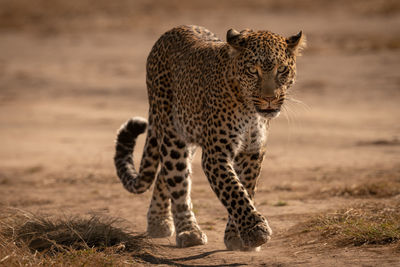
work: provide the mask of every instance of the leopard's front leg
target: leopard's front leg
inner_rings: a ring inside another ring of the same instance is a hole
[[[213,190],[227,210],[230,216],[233,220],[235,224],[244,248],[254,248],[260,246],[268,241],[272,232],[267,221],[256,209],[249,193],[245,187],[240,181],[234,169],[233,154],[230,149],[222,149],[220,144],[209,148],[203,149],[202,162],[203,168]]]
[[[262,162],[264,158],[264,153],[261,148],[256,151],[243,151],[237,154],[234,159],[234,169],[241,182],[247,191],[251,199],[254,201],[254,196],[257,182],[260,174],[261,166]],[[244,247],[242,242],[238,231],[233,218],[229,216],[225,231],[224,238],[224,242],[228,250],[238,250],[247,251],[252,250],[259,251],[260,247],[252,248]]]

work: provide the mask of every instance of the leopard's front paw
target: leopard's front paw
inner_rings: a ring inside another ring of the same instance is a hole
[[[228,250],[245,251],[260,251],[261,247],[260,246],[256,247],[248,247],[244,246],[240,236],[236,235],[232,235],[226,234],[224,238],[224,242],[226,247]]]
[[[248,229],[245,229],[241,234],[241,238],[243,243],[243,247],[248,248],[255,248],[260,246],[266,243],[271,238],[272,232],[267,222],[263,221]]]

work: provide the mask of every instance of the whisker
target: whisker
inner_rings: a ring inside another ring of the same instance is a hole
[[[288,103],[287,102],[284,106],[285,110],[286,111],[289,118],[290,123],[293,124],[296,119],[296,113]]]
[[[306,111],[310,111],[311,109],[311,107],[307,105],[307,104],[300,100],[296,99],[292,97],[288,97],[286,98],[288,101],[288,103],[292,103],[299,104],[299,106],[303,107]]]
[[[287,108],[284,104],[282,107],[283,112],[284,111],[283,113],[285,117],[288,124],[289,127],[291,123],[291,121],[289,115],[289,113]]]

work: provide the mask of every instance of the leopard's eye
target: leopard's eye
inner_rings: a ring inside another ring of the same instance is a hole
[[[277,70],[278,73],[282,73],[286,71],[287,70],[287,66],[281,65]]]
[[[257,68],[253,66],[249,66],[247,69],[249,73],[254,74],[258,74]]]

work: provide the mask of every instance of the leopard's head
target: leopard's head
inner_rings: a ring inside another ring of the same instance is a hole
[[[268,31],[260,31],[244,30],[240,32],[232,29],[227,32],[227,42],[233,48],[234,54],[233,67],[236,79],[243,94],[246,98],[254,107],[256,111],[265,117],[272,118],[278,116],[282,105],[286,99],[287,91],[295,82],[296,70],[296,58],[301,50],[305,45],[305,38],[301,31],[296,35],[286,38]]]

